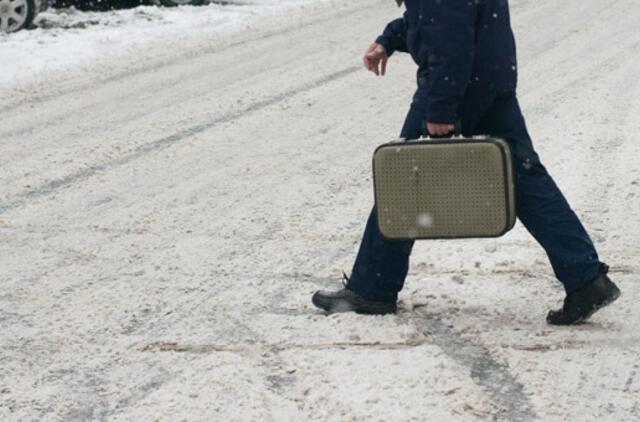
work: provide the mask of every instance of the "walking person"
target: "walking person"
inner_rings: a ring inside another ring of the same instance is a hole
[[[558,280],[564,285],[566,296],[562,309],[548,312],[547,320],[549,324],[566,325],[578,323],[590,317],[594,312],[618,298],[620,291],[607,275],[608,267],[600,261],[592,241],[580,221],[543,165],[531,142],[516,96],[517,68],[515,43],[511,27],[508,0],[395,0],[406,7],[403,17],[390,22],[384,31],[368,49],[364,57],[365,67],[377,75],[385,75],[388,57],[395,52],[409,52],[417,65],[417,87],[400,135],[404,139],[415,139],[426,133],[432,136],[445,136],[454,132],[454,122],[460,122],[464,136],[480,134],[504,138],[512,149],[516,191],[516,213],[521,222],[545,250]],[[386,314],[395,312],[398,293],[402,290],[408,270],[413,241],[397,241],[385,239],[378,229],[375,205],[368,220],[352,272],[343,289],[336,292],[318,291],[312,298],[314,305],[329,312],[351,311],[367,314]]]

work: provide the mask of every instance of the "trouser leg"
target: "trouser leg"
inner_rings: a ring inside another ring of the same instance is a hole
[[[577,290],[596,278],[602,266],[594,246],[586,231],[540,160],[532,145],[515,94],[510,94],[488,101],[486,113],[478,112],[486,107],[472,107],[468,117],[463,116],[463,126],[470,132],[502,137],[509,142],[512,148],[516,181],[516,211],[518,217],[527,229],[546,251],[557,278],[562,282],[568,293]],[[376,210],[374,206],[367,223],[348,287],[365,298],[383,301],[394,301],[402,288],[409,268],[409,258],[413,245],[413,241],[391,241],[384,238],[378,228]],[[425,106],[415,95],[400,136],[410,139],[420,136],[422,129],[421,125],[426,112]]]
[[[514,155],[514,165],[516,192],[516,208],[517,216],[527,229],[546,251],[556,276],[563,284],[567,293],[577,290],[596,278],[602,267],[594,246],[588,234],[556,184],[543,165],[533,147],[515,94],[497,98],[475,131],[479,133],[483,132],[504,138],[511,144]]]
[[[388,302],[393,302],[397,300],[398,292],[402,290],[409,266],[409,259],[414,241],[401,241],[385,239],[380,232],[377,222],[377,213],[375,204],[367,222],[362,240],[347,287],[367,299]],[[407,139],[416,139],[422,134],[422,122],[426,113],[426,105],[421,101],[422,95],[415,94],[404,124],[400,136]]]
[[[395,302],[399,291],[402,289],[409,267],[409,258],[414,241],[393,241],[385,239],[381,234],[378,227],[376,209],[374,205],[367,222],[360,247],[347,287],[367,299],[385,302]]]

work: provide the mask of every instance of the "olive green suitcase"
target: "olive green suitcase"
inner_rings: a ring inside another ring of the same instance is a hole
[[[515,224],[515,209],[514,182],[510,147],[503,139],[489,137],[477,137],[469,138],[456,137],[447,139],[422,139],[411,141],[401,141],[384,144],[376,149],[373,159],[374,188],[379,228],[384,237],[394,240],[493,237],[498,237],[509,231]]]

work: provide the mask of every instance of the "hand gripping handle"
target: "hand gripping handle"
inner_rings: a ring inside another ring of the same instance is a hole
[[[438,139],[456,137],[462,137],[462,124],[460,119],[457,119],[454,123],[454,130],[453,134],[450,134],[438,136],[433,136],[428,132],[427,125],[428,122],[426,120],[422,122],[422,126],[423,132],[421,138],[426,139]]]

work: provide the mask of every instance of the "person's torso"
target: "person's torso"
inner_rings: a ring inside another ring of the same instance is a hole
[[[515,43],[511,27],[508,0],[477,0],[477,17],[475,23],[475,47],[473,52],[455,52],[462,54],[473,54],[474,59],[473,72],[470,79],[471,83],[482,89],[503,90],[515,89],[517,81],[517,64]],[[437,31],[438,27],[447,28],[435,19],[433,12],[429,10],[429,2],[417,0],[404,0],[407,13],[407,47],[414,60],[420,67],[419,71],[423,76],[428,77],[430,43],[428,26],[433,25],[432,30]],[[445,1],[458,2],[465,7],[470,7],[467,0],[441,0]],[[460,28],[461,32],[470,28]],[[451,48],[456,48],[454,43]]]

